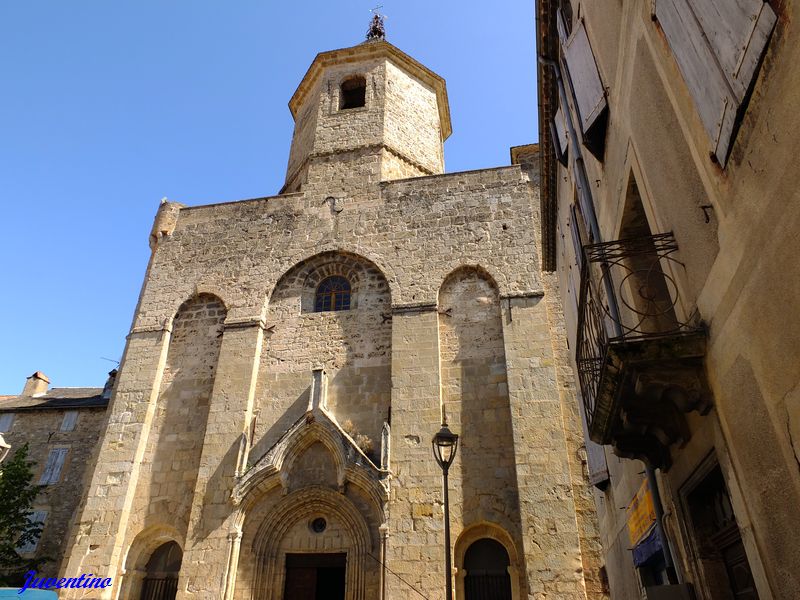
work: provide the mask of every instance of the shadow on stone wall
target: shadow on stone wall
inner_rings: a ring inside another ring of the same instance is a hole
[[[498,291],[490,276],[475,268],[462,268],[451,274],[442,285],[439,296],[439,326],[442,399],[452,429],[460,434],[460,447],[451,486],[455,489],[454,497],[462,502],[453,509],[455,535],[460,529],[482,522],[494,523],[508,532],[521,548],[521,530],[512,423],[508,394],[504,344]]]
[[[151,444],[144,462],[150,466],[149,479],[145,483],[147,495],[142,494],[145,490],[137,490],[137,496],[150,499],[145,510],[145,526],[154,523],[170,523],[184,536],[186,535],[204,440],[211,396],[222,339],[222,327],[227,312],[219,298],[205,293],[186,301],[178,311],[174,320],[167,358],[151,434]]]
[[[256,403],[260,412],[256,429],[256,458],[262,455],[305,410],[305,404],[298,404],[298,395],[307,394],[313,368],[323,367],[328,375],[327,408],[354,438],[359,435],[371,440],[373,456],[380,457],[380,440],[384,422],[388,420],[391,395],[391,293],[383,273],[372,263],[362,257],[347,253],[327,252],[309,258],[289,270],[278,282],[270,298],[267,325],[271,330],[265,340],[260,369]],[[352,284],[351,310],[314,312],[314,295],[319,283],[329,276],[344,276]]]

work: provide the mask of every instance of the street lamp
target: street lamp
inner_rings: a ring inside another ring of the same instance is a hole
[[[447,423],[443,423],[441,429],[433,436],[432,445],[434,456],[443,473],[444,499],[445,539],[446,595],[446,600],[452,600],[451,545],[450,541],[448,481],[448,471],[455,458],[458,445],[458,435],[451,432],[448,427]]]

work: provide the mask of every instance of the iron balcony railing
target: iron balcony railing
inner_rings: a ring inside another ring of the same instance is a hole
[[[674,257],[678,249],[672,232],[583,246],[576,353],[576,359],[580,384],[590,436],[599,443],[608,443],[606,426],[613,415],[609,415],[609,406],[602,406],[600,411],[603,423],[597,423],[599,397],[607,392],[603,384],[609,368],[609,348],[616,344],[639,342],[654,338],[698,331],[699,327],[692,326],[678,318],[679,289],[672,274],[684,265]]]

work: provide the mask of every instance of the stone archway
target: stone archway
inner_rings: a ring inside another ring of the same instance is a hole
[[[511,537],[503,528],[491,523],[481,523],[469,527],[462,532],[455,543],[454,552],[454,565],[456,572],[456,600],[469,600],[466,595],[465,580],[468,573],[465,563],[469,549],[477,542],[488,539],[500,544],[507,554],[509,565],[507,569],[511,586],[511,600],[520,600],[525,597],[524,580],[521,576],[524,571],[516,548]]]
[[[183,546],[182,539],[175,528],[167,525],[153,525],[144,529],[135,537],[128,550],[126,556],[117,598],[137,600],[141,597],[145,578],[148,573],[148,564],[156,551],[167,544],[173,543],[182,551]]]
[[[139,600],[174,600],[177,592],[177,584],[183,557],[183,553],[179,545],[174,540],[163,544],[153,551],[145,567],[146,572],[142,584],[142,589]]]
[[[256,600],[283,600],[286,581],[287,564],[292,562],[292,556],[304,554],[327,555],[332,561],[335,555],[345,555],[344,596],[345,600],[364,600],[366,596],[366,562],[368,555],[372,553],[372,541],[366,520],[357,507],[344,495],[325,487],[314,486],[304,488],[283,497],[265,516],[255,536],[252,549],[256,560],[252,598]],[[326,521],[320,531],[315,531],[320,520]]]

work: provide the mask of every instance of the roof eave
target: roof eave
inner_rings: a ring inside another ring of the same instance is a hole
[[[542,267],[546,271],[556,271],[557,181],[557,161],[555,151],[549,129],[549,124],[553,118],[558,104],[555,78],[551,70],[538,61],[538,57],[556,60],[558,51],[555,21],[556,7],[554,0],[536,0],[537,65],[540,161],[540,182]]]

